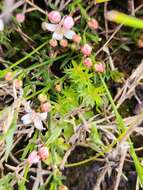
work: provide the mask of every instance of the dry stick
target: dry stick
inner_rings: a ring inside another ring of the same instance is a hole
[[[28,0],[26,0],[26,2],[40,12],[46,15],[47,17],[48,13],[33,3]]]
[[[128,148],[125,148],[122,150],[120,162],[118,169],[118,173],[115,185],[114,190],[118,190],[119,185],[122,174],[123,167],[127,152]]]
[[[19,1],[12,6],[11,9],[8,10],[1,13],[3,14],[0,15],[0,20],[3,16],[4,17],[8,14],[12,12],[17,8],[21,6],[23,3],[24,5],[24,2],[26,1],[22,0],[20,1]]]
[[[63,5],[61,2],[60,6],[59,11],[62,11],[71,1],[72,0],[67,0]]]
[[[123,24],[120,24],[115,30],[108,40],[107,41],[97,52],[95,56],[96,56],[102,51],[104,47],[108,45],[108,44],[116,34],[121,28],[122,28]],[[143,7],[143,4],[141,5],[135,9],[135,13]]]
[[[139,82],[143,77],[143,59],[142,61],[138,67],[136,69],[127,80],[125,84],[121,90],[120,90],[116,96],[115,95],[114,101],[117,101],[118,100],[117,108],[119,108],[122,103],[134,93],[135,88]]]
[[[108,164],[105,165],[108,165],[104,167],[104,168],[99,175],[99,178],[98,176],[97,181],[93,189],[94,190],[100,190],[101,189],[100,186],[101,182],[103,181],[105,176],[109,169],[109,168]]]
[[[107,40],[108,38],[108,24],[106,16],[107,12],[107,8],[108,2],[105,2],[104,5],[104,11],[105,25],[105,30],[106,34],[105,32],[106,38]]]

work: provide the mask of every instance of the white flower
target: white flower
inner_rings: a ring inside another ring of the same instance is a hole
[[[70,29],[66,29],[63,25],[64,21],[65,18],[63,18],[60,22],[59,24],[53,24],[45,22],[42,23],[42,28],[43,30],[47,30],[53,32],[52,38],[56,40],[60,40],[59,41],[63,39],[64,37],[70,40],[74,38],[72,37],[76,34],[75,33],[74,31]]]
[[[41,130],[43,129],[43,125],[42,121],[45,121],[47,117],[47,112],[40,113],[36,112],[30,108],[30,106],[28,102],[27,105],[25,103],[25,111],[28,113],[23,116],[22,117],[21,119],[24,125],[28,125],[33,123],[34,125],[37,129]]]
[[[4,29],[4,23],[2,19],[0,19],[0,31],[3,31]]]

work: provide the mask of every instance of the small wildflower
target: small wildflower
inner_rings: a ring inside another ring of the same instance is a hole
[[[42,103],[40,107],[42,112],[50,112],[51,110],[51,104],[48,102],[44,102],[46,103]]]
[[[58,92],[61,92],[62,88],[61,90],[61,85],[60,84],[56,84],[55,86],[55,90]]]
[[[36,128],[40,130],[44,129],[43,128],[42,120],[43,121],[45,121],[47,117],[47,112],[39,113],[36,112],[30,108],[29,101],[26,105],[25,103],[25,111],[28,113],[23,116],[22,117],[21,119],[24,125],[29,125],[33,123]]]
[[[4,29],[4,23],[2,19],[0,19],[0,31],[3,31]]]
[[[68,45],[68,41],[65,39],[63,39],[60,41],[60,45],[64,48],[66,48]]]
[[[92,29],[97,29],[99,25],[98,24],[97,20],[95,19],[91,19],[88,23],[89,28]]]
[[[74,21],[72,17],[70,16],[66,16],[66,17],[63,22],[63,24],[64,28],[68,30],[72,28],[74,25]]]
[[[59,187],[58,190],[69,190],[67,186],[63,185]]]
[[[98,64],[94,65],[94,68],[96,72],[103,73],[105,70],[105,68],[103,64],[101,63],[96,63]]]
[[[61,18],[60,12],[58,11],[51,11],[48,15],[48,20],[49,18],[50,22],[56,24],[60,22]]]
[[[43,160],[47,159],[49,155],[49,151],[47,147],[41,147],[38,152],[38,156],[39,155],[41,160]]]
[[[29,155],[27,160],[29,165],[32,166],[30,165],[35,164],[39,162],[40,158],[40,156],[39,156],[37,151],[32,151]]]
[[[20,23],[24,22],[25,20],[25,15],[21,13],[17,13],[19,14],[16,14],[16,20]]]
[[[23,84],[22,80],[16,79],[15,78],[14,83],[16,89],[20,89],[21,88]]]
[[[43,103],[44,102],[48,101],[47,100],[47,95],[43,93],[42,93],[38,95],[38,100]]]
[[[90,55],[92,51],[92,47],[88,44],[84,44],[81,49],[81,50],[84,55],[85,56],[89,56]]]
[[[51,46],[52,47],[56,47],[58,43],[57,44],[57,40],[53,39],[52,38],[49,42],[49,43]]]
[[[5,80],[8,81],[9,81],[13,80],[13,76],[12,72],[8,72],[5,76]]]
[[[72,42],[79,43],[80,43],[81,39],[81,36],[76,34],[75,34],[72,39],[74,41]]]
[[[89,69],[93,64],[90,58],[86,58],[84,61],[84,65],[88,67]]]
[[[53,32],[52,38],[56,40],[60,40],[59,41],[63,39],[64,37],[70,40],[74,37],[72,36],[76,34],[75,33],[73,30],[71,30],[71,26],[74,24],[70,24],[70,27],[69,24],[66,28],[66,24],[65,24],[64,23],[65,19],[66,21],[65,23],[68,23],[67,22],[67,18],[71,17],[70,16],[66,16],[66,17],[63,17],[63,19],[56,23],[56,24],[43,22],[42,24],[42,28],[45,32],[47,30]],[[64,24],[65,26],[64,28]],[[70,29],[68,29],[69,27]]]

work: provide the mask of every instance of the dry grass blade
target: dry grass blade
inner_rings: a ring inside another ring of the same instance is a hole
[[[139,85],[140,82],[143,78],[143,60],[136,69],[127,80],[121,90],[119,91],[114,100],[117,101],[117,108],[119,108],[122,103],[127,99],[131,98],[135,93],[135,89],[137,85]]]

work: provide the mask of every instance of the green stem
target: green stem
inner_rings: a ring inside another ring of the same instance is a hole
[[[42,44],[31,52],[24,57],[13,64],[11,64],[13,65],[3,71],[0,71],[0,77],[4,77],[6,73],[10,71],[11,69],[15,67],[29,58],[34,54],[36,53],[45,46],[48,42],[46,40],[46,42]]]
[[[106,13],[108,14],[106,16],[108,20],[115,22],[119,24],[121,24],[132,27],[136,28],[143,29],[143,20],[129,15],[113,10]]]

